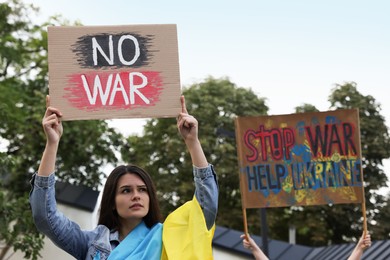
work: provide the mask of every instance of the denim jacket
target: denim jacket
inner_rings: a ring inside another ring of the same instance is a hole
[[[35,174],[31,181],[32,189],[30,195],[30,203],[32,210],[34,222],[38,230],[47,236],[59,247],[77,259],[93,259],[98,253],[101,260],[107,259],[110,253],[119,243],[119,238],[118,231],[110,231],[105,225],[98,225],[95,229],[88,231],[82,230],[78,224],[70,220],[57,210],[55,195],[55,174],[45,177],[39,176]],[[217,212],[218,204],[218,187],[216,175],[213,166],[209,165],[208,167],[204,168],[193,167],[193,172],[195,184],[195,195],[203,211],[208,229],[210,229],[214,224]]]

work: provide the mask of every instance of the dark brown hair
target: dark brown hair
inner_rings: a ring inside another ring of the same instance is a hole
[[[146,186],[149,197],[149,210],[147,214],[143,219],[145,223],[149,228],[161,221],[161,215],[160,208],[158,202],[156,193],[156,189],[151,177],[146,171],[139,167],[134,165],[122,165],[115,168],[110,174],[107,179],[103,192],[100,208],[100,212],[98,224],[100,225],[104,225],[111,230],[115,229],[119,229],[120,225],[119,216],[116,210],[114,209],[116,192],[118,182],[121,176],[125,174],[136,174],[142,179]]]

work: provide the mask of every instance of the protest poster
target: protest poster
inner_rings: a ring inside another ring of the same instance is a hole
[[[113,26],[48,26],[49,92],[52,106],[58,108],[63,114],[63,120],[108,119],[120,118],[175,117],[180,111],[180,94],[181,96],[178,54],[177,32],[176,25],[168,24],[161,25],[135,25]]]
[[[240,184],[243,208],[261,208],[350,203],[360,203],[364,201],[362,162],[360,139],[359,118],[357,109],[346,109],[333,111],[305,113],[285,115],[247,117],[237,117],[235,121]]]

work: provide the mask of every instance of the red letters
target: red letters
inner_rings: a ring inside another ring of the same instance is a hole
[[[152,106],[158,101],[162,83],[160,76],[158,72],[138,72],[130,71],[128,72],[120,72],[116,73],[110,72],[105,72],[85,74],[77,74],[72,76],[70,80],[72,87],[67,87],[68,93],[66,97],[74,107],[89,109],[104,108],[127,108],[137,106]]]
[[[356,156],[357,154],[357,150],[353,140],[354,130],[352,123],[343,123],[341,124],[325,124],[322,129],[320,125],[315,125],[314,130],[309,126],[305,126],[305,131],[312,153],[314,157],[318,157],[318,152],[320,152],[323,156],[328,157],[332,155],[335,150],[341,155],[345,156],[349,155]]]
[[[276,161],[284,159],[289,160],[291,156],[290,155],[290,148],[294,145],[295,141],[295,137],[294,132],[291,128],[284,128],[280,129],[274,128],[269,130],[265,130],[263,125],[260,125],[258,133],[252,130],[248,130],[245,134],[244,138],[245,144],[250,151],[251,151],[251,155],[247,155],[247,160],[251,162],[257,161],[260,155],[262,161],[268,161],[268,153],[270,153],[272,159]]]

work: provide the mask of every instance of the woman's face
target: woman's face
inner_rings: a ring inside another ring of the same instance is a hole
[[[129,173],[125,174],[119,178],[116,190],[115,203],[115,207],[117,212],[121,219],[128,221],[140,222],[142,218],[146,216],[149,210],[149,201],[150,201],[146,185],[138,175]]]

